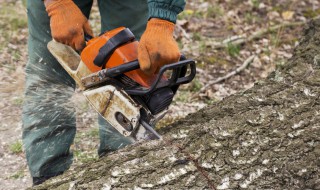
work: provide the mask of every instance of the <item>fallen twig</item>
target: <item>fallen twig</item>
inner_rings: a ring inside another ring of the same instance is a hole
[[[253,61],[256,56],[257,55],[253,55],[251,56],[243,62],[243,64],[235,70],[222,77],[220,77],[214,81],[209,82],[209,83],[204,86],[195,94],[191,97],[191,99],[195,98],[197,96],[201,93],[205,92],[207,89],[209,87],[213,85],[221,82],[239,73],[249,66]]]

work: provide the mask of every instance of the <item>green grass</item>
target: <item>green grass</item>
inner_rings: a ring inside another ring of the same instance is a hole
[[[201,41],[202,39],[201,35],[202,37],[202,34],[198,32],[194,32],[196,33],[193,33],[192,38],[194,41]]]
[[[94,128],[92,129],[86,133],[87,136],[93,138],[99,138],[99,129],[98,128]]]
[[[303,14],[306,18],[310,19],[320,15],[320,9],[313,10],[311,7],[310,9],[308,9],[304,11],[303,10]]]
[[[23,148],[22,143],[21,141],[17,141],[12,144],[10,145],[9,146],[10,153],[11,152],[14,154],[18,154],[23,152]]]
[[[85,101],[78,103],[77,106],[81,111],[85,111],[84,112],[89,110],[90,106],[88,102],[86,101]]]
[[[89,151],[84,151],[76,150],[72,153],[74,153],[75,159],[81,162],[82,163],[86,163],[92,161],[98,160],[98,158],[96,150],[88,152]]]
[[[93,161],[98,159],[97,153],[97,149],[94,143],[89,145],[85,143],[82,142],[84,141],[95,142],[98,138],[99,140],[99,128],[97,127],[95,127],[87,131],[82,132],[78,132],[75,138],[74,143],[75,146],[72,148],[73,150],[75,160],[81,163],[86,163],[90,161]]]
[[[81,144],[81,141],[84,139],[90,140],[91,141],[93,139],[99,139],[99,128],[97,127],[95,127],[87,131],[83,132],[78,132],[74,140],[74,144]]]
[[[208,10],[203,11],[187,9],[183,11],[183,12],[178,15],[178,19],[181,20],[185,19],[188,20],[193,17],[202,19],[211,18],[215,18],[223,16],[225,13],[225,12],[222,7],[218,6],[210,6],[206,9]]]
[[[260,4],[260,0],[251,0],[251,4],[252,3],[254,8],[258,8]]]
[[[231,43],[228,43],[227,46],[227,52],[230,56],[235,57],[239,55],[241,48],[239,45],[235,45]]]
[[[25,170],[18,170],[18,171],[14,173],[14,174],[9,177],[12,179],[16,179],[23,178],[25,176],[24,171]]]
[[[253,24],[255,21],[257,17],[255,16],[250,12],[246,13],[245,12],[245,17],[244,18],[246,23]]]
[[[182,103],[188,102],[189,99],[191,95],[190,91],[182,90],[180,90],[178,94],[179,95],[175,97],[174,101],[177,102],[184,102]]]
[[[182,49],[184,46],[183,41],[182,43],[181,39],[178,39],[177,41],[179,49]]]
[[[191,84],[192,84],[191,88],[189,89],[194,92],[195,92],[199,91],[202,87],[202,85],[198,78],[194,78],[194,79]]]
[[[26,28],[27,26],[27,20],[24,18],[18,17],[20,18],[12,17],[11,18],[9,17],[11,20],[10,19],[11,28],[14,32],[15,31],[19,29]]]
[[[18,98],[14,98],[12,101],[13,104],[18,106],[22,105],[23,101],[24,101],[22,97],[16,97]]]
[[[204,18],[217,18],[223,16],[225,13],[224,9],[222,7],[218,6],[209,6],[207,9],[207,10],[204,15]]]
[[[22,12],[21,11],[16,5],[12,4],[5,4],[4,3],[3,8],[0,9],[0,19],[1,17],[0,25],[2,28],[3,29],[10,29],[10,31],[16,31],[19,29],[27,28],[27,19],[25,15],[20,13]]]
[[[278,32],[280,31],[278,30],[276,31],[270,31],[269,40],[270,38],[270,45],[276,48],[277,46],[278,48],[280,43],[281,45],[281,41],[280,36]]]
[[[9,43],[18,43],[14,40],[17,40],[17,36],[21,35],[25,35],[26,34],[21,34],[21,30],[27,28],[27,17],[25,13],[25,7],[21,4],[17,2],[11,3],[2,3],[0,11],[0,34],[4,40],[0,43],[0,51],[4,51],[8,46]],[[16,53],[19,51],[12,50],[16,52],[11,52],[16,60],[20,58],[20,53]]]
[[[286,60],[284,59],[279,59],[275,61],[275,63],[276,69],[280,69],[284,67],[286,63]]]
[[[26,7],[27,7],[27,0],[22,0],[23,6]]]
[[[207,48],[208,50],[206,42],[203,40],[201,40],[199,44],[199,49],[200,53],[206,54]]]

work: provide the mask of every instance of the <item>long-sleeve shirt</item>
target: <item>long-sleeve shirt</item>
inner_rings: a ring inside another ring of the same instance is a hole
[[[149,16],[149,18],[158,18],[167,20],[172,22],[175,23],[177,18],[177,15],[184,10],[184,9],[186,2],[185,0],[148,0]]]

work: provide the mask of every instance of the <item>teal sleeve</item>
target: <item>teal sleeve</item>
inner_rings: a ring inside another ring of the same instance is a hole
[[[179,13],[183,11],[185,6],[186,2],[185,0],[148,0],[149,16],[149,18],[158,18],[170,21],[174,23],[176,22],[177,16]]]

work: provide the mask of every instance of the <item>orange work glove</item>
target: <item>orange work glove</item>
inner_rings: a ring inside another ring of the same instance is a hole
[[[153,18],[147,23],[147,27],[141,38],[138,49],[138,58],[141,70],[145,72],[146,74],[150,75],[158,72],[163,65],[177,62],[179,60],[180,56],[179,48],[177,43],[173,37],[173,35],[175,24],[171,22],[161,19]]]
[[[57,41],[65,44],[70,46],[77,51],[81,51],[85,46],[84,33],[94,36],[92,30],[86,17],[82,13],[75,3],[71,0],[44,0],[45,6],[47,11],[50,18],[50,24],[52,37]]]

